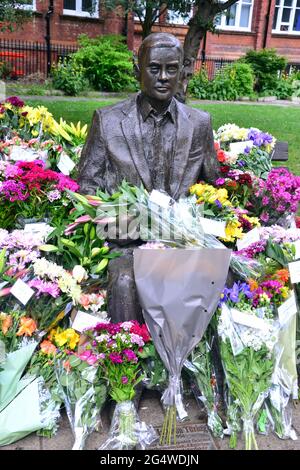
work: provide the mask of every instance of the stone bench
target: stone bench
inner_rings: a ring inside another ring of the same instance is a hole
[[[274,148],[272,156],[272,161],[287,161],[288,159],[288,142],[281,141],[277,141]]]

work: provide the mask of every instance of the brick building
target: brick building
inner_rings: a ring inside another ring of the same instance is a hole
[[[205,51],[207,57],[233,60],[241,56],[249,49],[260,49],[264,47],[275,47],[279,54],[286,56],[290,63],[300,63],[300,0],[239,0],[229,11],[216,20],[218,34],[208,33],[205,43]],[[50,23],[51,44],[75,45],[77,36],[81,33],[85,33],[92,37],[99,35],[113,33],[126,35],[129,48],[136,51],[141,41],[141,27],[139,22],[132,14],[126,15],[122,14],[122,10],[111,12],[105,12],[101,6],[101,0],[54,0]],[[45,19],[50,0],[27,0],[28,5],[33,11],[33,18],[24,25],[22,29],[11,33],[0,33],[0,40],[7,39],[45,43],[46,27]],[[160,16],[152,31],[168,31],[176,35],[183,40],[187,30],[186,24],[188,20],[170,12]],[[92,15],[88,11],[94,1],[97,7]]]

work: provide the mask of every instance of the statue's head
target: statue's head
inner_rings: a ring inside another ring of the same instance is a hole
[[[140,47],[138,54],[138,64],[137,77],[140,82],[142,92],[154,101],[163,102],[169,102],[176,92],[183,64],[183,48],[181,42],[173,35],[166,33],[153,33],[146,37]]]

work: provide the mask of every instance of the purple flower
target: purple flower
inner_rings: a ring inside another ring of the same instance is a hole
[[[225,179],[223,178],[219,178],[215,181],[215,185],[217,186],[221,186],[225,183]]]
[[[6,199],[7,199],[11,202],[19,201],[23,201],[25,200],[29,197],[29,193],[26,190],[26,185],[23,183],[19,181],[19,182],[12,180],[8,180],[1,183],[0,184],[0,194],[2,193]]]
[[[258,254],[264,252],[266,247],[267,241],[265,240],[261,240],[257,242],[255,242],[253,243],[246,248],[237,252],[237,254],[244,256],[248,258],[252,259]]]
[[[39,297],[43,294],[47,294],[55,298],[59,297],[60,293],[60,290],[57,283],[43,281],[39,279],[35,279],[28,282],[29,287],[31,287],[37,289],[37,291],[36,296]]]
[[[10,96],[12,97],[8,97],[5,101],[12,104],[13,106],[18,107],[23,107],[25,103],[19,97],[15,96]]]
[[[119,364],[123,363],[123,360],[120,354],[116,353],[110,353],[109,356],[110,360],[114,363],[116,364],[121,363]]]
[[[222,204],[217,198],[215,201],[216,206],[220,209],[222,208]]]
[[[54,202],[53,201],[61,199],[61,195],[60,191],[56,190],[52,190],[54,191],[49,191],[47,194],[47,198],[50,202]]]
[[[127,384],[128,382],[128,377],[126,376],[122,376],[121,379],[122,384]]]
[[[234,284],[230,290],[229,291],[229,297],[232,302],[237,303],[239,300],[239,285],[236,283],[234,283]]]
[[[22,175],[23,171],[18,166],[14,165],[8,164],[5,169],[5,178],[14,178],[18,176]]]
[[[124,349],[123,352],[122,352],[126,359],[130,362],[137,362],[138,360],[137,356],[136,355],[133,350],[128,349]]]
[[[262,205],[265,206],[268,204],[269,204],[270,198],[266,196],[264,196],[262,200]]]
[[[260,218],[263,222],[267,223],[269,219],[269,217],[268,213],[264,212],[260,215]]]

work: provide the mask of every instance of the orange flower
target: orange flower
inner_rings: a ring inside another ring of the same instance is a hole
[[[80,298],[80,305],[84,307],[88,307],[90,303],[90,299],[89,295],[83,294],[82,294]]]
[[[35,321],[31,318],[27,317],[22,317],[20,320],[20,326],[18,331],[16,334],[17,336],[21,336],[23,335],[28,336],[32,336],[32,335],[37,329],[37,325]]]
[[[54,344],[47,340],[45,340],[40,344],[40,348],[43,353],[47,355],[55,355],[57,350],[57,349]]]
[[[217,151],[217,158],[219,162],[224,163],[226,160],[226,156],[224,151],[220,149],[220,150]]]
[[[280,281],[285,284],[286,283],[289,281],[289,271],[286,269],[280,269],[282,270],[278,270],[275,274],[274,277]]]
[[[248,282],[249,283],[250,291],[254,291],[258,288],[258,284],[255,280],[251,279],[249,279]]]
[[[6,335],[10,327],[12,326],[13,320],[11,315],[5,315],[1,320],[1,326],[2,332],[5,336]]]
[[[65,362],[64,360],[63,366],[67,372],[68,373],[70,372],[71,368],[70,362],[71,361],[67,360]]]

